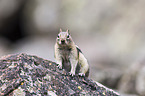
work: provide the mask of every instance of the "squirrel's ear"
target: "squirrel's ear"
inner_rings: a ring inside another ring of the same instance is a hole
[[[62,32],[62,29],[60,27],[60,32]]]
[[[68,32],[69,36],[70,34],[68,28],[66,32]]]

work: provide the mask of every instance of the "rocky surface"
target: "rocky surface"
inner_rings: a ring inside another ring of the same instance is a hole
[[[85,95],[90,96],[88,95],[107,96],[118,96],[119,94],[112,90],[107,88],[99,83],[94,81],[90,79],[89,78],[76,76],[72,77],[67,74],[64,70],[60,70],[55,62],[50,61],[40,58],[39,57],[25,54],[17,54],[15,55],[11,55],[5,56],[0,59],[0,96],[4,95],[23,96],[40,95],[44,96],[48,95],[57,96],[57,95],[62,96],[66,95],[69,96]]]

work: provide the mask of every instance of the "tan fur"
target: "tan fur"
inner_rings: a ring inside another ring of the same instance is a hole
[[[62,32],[61,28],[60,30],[60,34],[59,32],[58,36],[56,40],[55,49],[55,58],[58,65],[59,63],[59,68],[63,68],[67,71],[71,73],[69,74],[72,75],[78,74],[82,76],[85,75],[87,78],[89,74],[89,66],[87,60],[84,56],[80,50],[75,44],[72,39],[70,33],[69,35],[68,29],[66,32]]]

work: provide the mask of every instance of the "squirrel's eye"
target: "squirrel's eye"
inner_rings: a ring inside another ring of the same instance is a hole
[[[67,38],[69,38],[69,35],[67,35]]]
[[[56,37],[59,38],[59,35]]]

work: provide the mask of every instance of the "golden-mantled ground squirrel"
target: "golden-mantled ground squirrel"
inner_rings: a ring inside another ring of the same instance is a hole
[[[57,37],[55,47],[55,58],[57,63],[59,67],[59,68],[63,69],[62,68],[69,72],[72,76],[76,74],[81,75],[79,76],[84,76],[88,77],[89,75],[89,66],[87,60],[84,56],[81,51],[75,44],[73,41],[71,36],[69,32],[68,33],[68,29],[66,32],[62,32],[61,28],[60,31]]]

